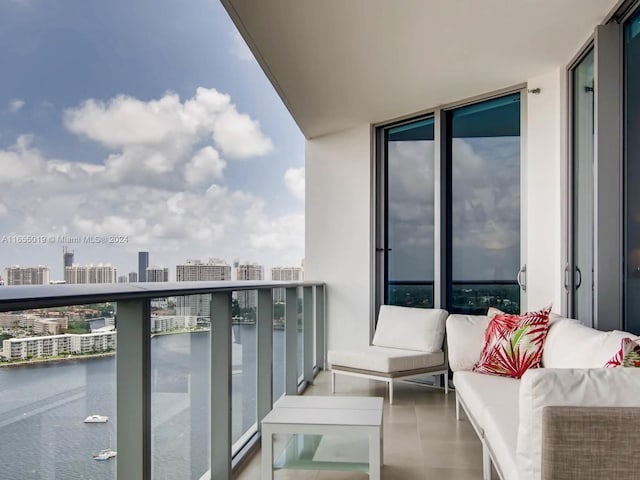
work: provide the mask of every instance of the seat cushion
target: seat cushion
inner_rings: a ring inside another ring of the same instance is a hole
[[[506,405],[513,404],[517,406],[519,397],[519,389],[520,381],[510,377],[496,376],[467,371],[459,371],[454,373],[453,380],[456,389],[456,393],[462,401],[469,415],[480,430],[485,430],[486,410]],[[514,428],[517,432],[518,419],[516,415]]]
[[[372,342],[375,346],[419,351],[428,353],[442,350],[445,331],[445,322],[448,315],[447,311],[439,309],[428,309],[387,305],[381,305],[375,334]]]
[[[366,370],[384,373],[389,373],[433,367],[444,364],[444,354],[441,350],[436,352],[424,353],[415,351],[372,346],[346,351],[328,350],[328,361],[331,366],[341,366],[356,369]]]
[[[488,375],[469,371],[459,371],[454,373],[453,380],[456,389],[456,393],[462,401],[469,417],[485,440],[502,474],[502,478],[509,479],[517,479],[517,457],[516,452],[519,418],[519,394],[520,380],[508,377]]]

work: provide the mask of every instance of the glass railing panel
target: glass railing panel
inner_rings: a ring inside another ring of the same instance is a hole
[[[106,480],[115,478],[117,457],[106,455],[104,462],[93,458],[104,449],[116,450],[116,404],[115,335],[112,303],[2,313],[2,358],[0,364],[0,435],[4,439],[0,443],[0,478],[13,479],[83,479]]]
[[[179,312],[172,309],[158,310],[152,308],[151,327],[151,364],[152,476],[154,480],[199,479],[209,470],[210,456],[210,348],[211,344],[209,314],[210,295],[177,297],[175,304]]]

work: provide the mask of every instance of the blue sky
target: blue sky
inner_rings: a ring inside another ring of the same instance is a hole
[[[169,266],[173,277],[175,264],[190,258],[216,257],[254,261],[267,265],[298,264],[304,255],[304,138],[217,0],[173,1],[13,0],[0,3],[0,66],[0,165],[5,173],[0,178],[0,244],[0,266],[49,264],[53,278],[61,278],[61,243],[52,241],[34,246],[12,244],[11,235],[127,235],[126,245],[74,245],[77,263],[109,262],[118,267],[119,275],[135,269],[138,248],[151,251],[151,263]]]

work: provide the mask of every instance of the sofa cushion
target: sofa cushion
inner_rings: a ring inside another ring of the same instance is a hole
[[[576,320],[564,318],[556,321],[550,325],[544,347],[542,358],[542,366],[548,368],[601,368],[619,351],[622,338],[635,337],[631,334],[620,331],[603,332],[586,326]]]
[[[419,351],[424,352],[436,352],[442,349],[445,331],[445,322],[448,315],[447,310],[435,309],[427,309],[386,305],[381,305],[375,334],[372,342],[375,346]]]
[[[500,410],[503,405],[517,405],[519,396],[519,380],[508,377],[494,376],[468,371],[456,371],[453,376],[453,382],[456,389],[456,394],[462,401],[475,426],[482,431],[484,430],[487,410],[494,409]],[[517,421],[513,428],[517,430]]]
[[[496,463],[495,467],[500,471],[500,477],[506,479],[517,479],[517,454],[516,450],[518,434],[519,413],[517,396],[519,388],[510,385],[504,392],[504,396],[484,411],[484,432],[485,440]],[[497,377],[513,380],[518,383],[520,381],[507,377]]]
[[[369,346],[354,350],[346,351],[328,350],[328,361],[331,366],[342,366],[356,369],[367,370],[384,373],[388,373],[433,367],[444,364],[444,352],[441,350],[436,352],[426,353],[414,351],[373,346]]]
[[[548,329],[550,307],[537,312],[531,312],[521,315],[514,315],[503,313],[496,309],[490,309],[489,322],[485,336],[485,341],[480,360],[474,367],[475,372],[520,378],[527,369],[539,367],[543,348]]]
[[[584,369],[542,368],[527,371],[520,380],[519,419],[517,448],[518,480],[539,480],[541,475],[542,415],[543,408],[547,406],[605,406],[638,407],[640,395],[640,369],[630,368],[602,368]]]
[[[486,329],[489,321],[485,315],[479,316],[456,314],[451,314],[446,321],[446,327],[449,365],[452,371],[470,371],[480,358]]]

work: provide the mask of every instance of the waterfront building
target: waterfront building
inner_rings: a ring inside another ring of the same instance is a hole
[[[69,284],[93,284],[116,283],[117,273],[116,269],[109,264],[103,264],[101,263],[97,265],[74,265],[69,267],[65,267],[65,281]]]
[[[128,282],[131,283],[137,283],[138,281],[138,273],[136,272],[129,272],[128,275]]]
[[[231,266],[220,259],[210,258],[205,264],[199,260],[188,260],[183,264],[176,265],[176,282],[191,281],[231,281]],[[176,309],[177,315],[191,315],[209,317],[210,311],[210,295],[177,296]]]
[[[0,313],[0,331],[11,330],[19,327],[19,322],[23,319],[24,315],[23,314],[5,313]]]
[[[234,262],[235,279],[239,281],[249,281],[264,280],[264,267],[255,263],[244,263]],[[234,298],[236,298],[241,309],[253,308],[257,307],[257,291],[253,290],[247,290],[234,292]]]
[[[302,267],[279,267],[281,266],[271,268],[271,279],[274,281],[301,281],[304,277],[304,271]],[[285,289],[279,288],[274,290],[274,302],[279,303],[284,303],[285,299]]]
[[[140,251],[138,254],[138,282],[146,282],[147,280],[146,274],[146,270],[149,266],[149,252],[144,251]]]
[[[104,332],[84,334],[65,334],[33,337],[17,338],[13,338],[3,341],[3,345],[2,356],[7,360],[16,360],[37,357],[42,357],[66,354],[82,354],[112,350],[116,348],[116,331]]]
[[[128,281],[128,276],[124,275],[121,275],[117,277],[117,283],[127,283]]]
[[[36,267],[22,267],[15,265],[16,266],[6,267],[5,269],[6,285],[44,285],[49,284],[50,271],[48,266],[41,265]]]
[[[169,269],[165,267],[159,266],[150,266],[146,268],[146,282],[169,282]]]
[[[197,316],[185,316],[180,315],[176,316],[151,316],[151,330],[153,333],[157,333],[186,328],[195,328],[197,325]]]

